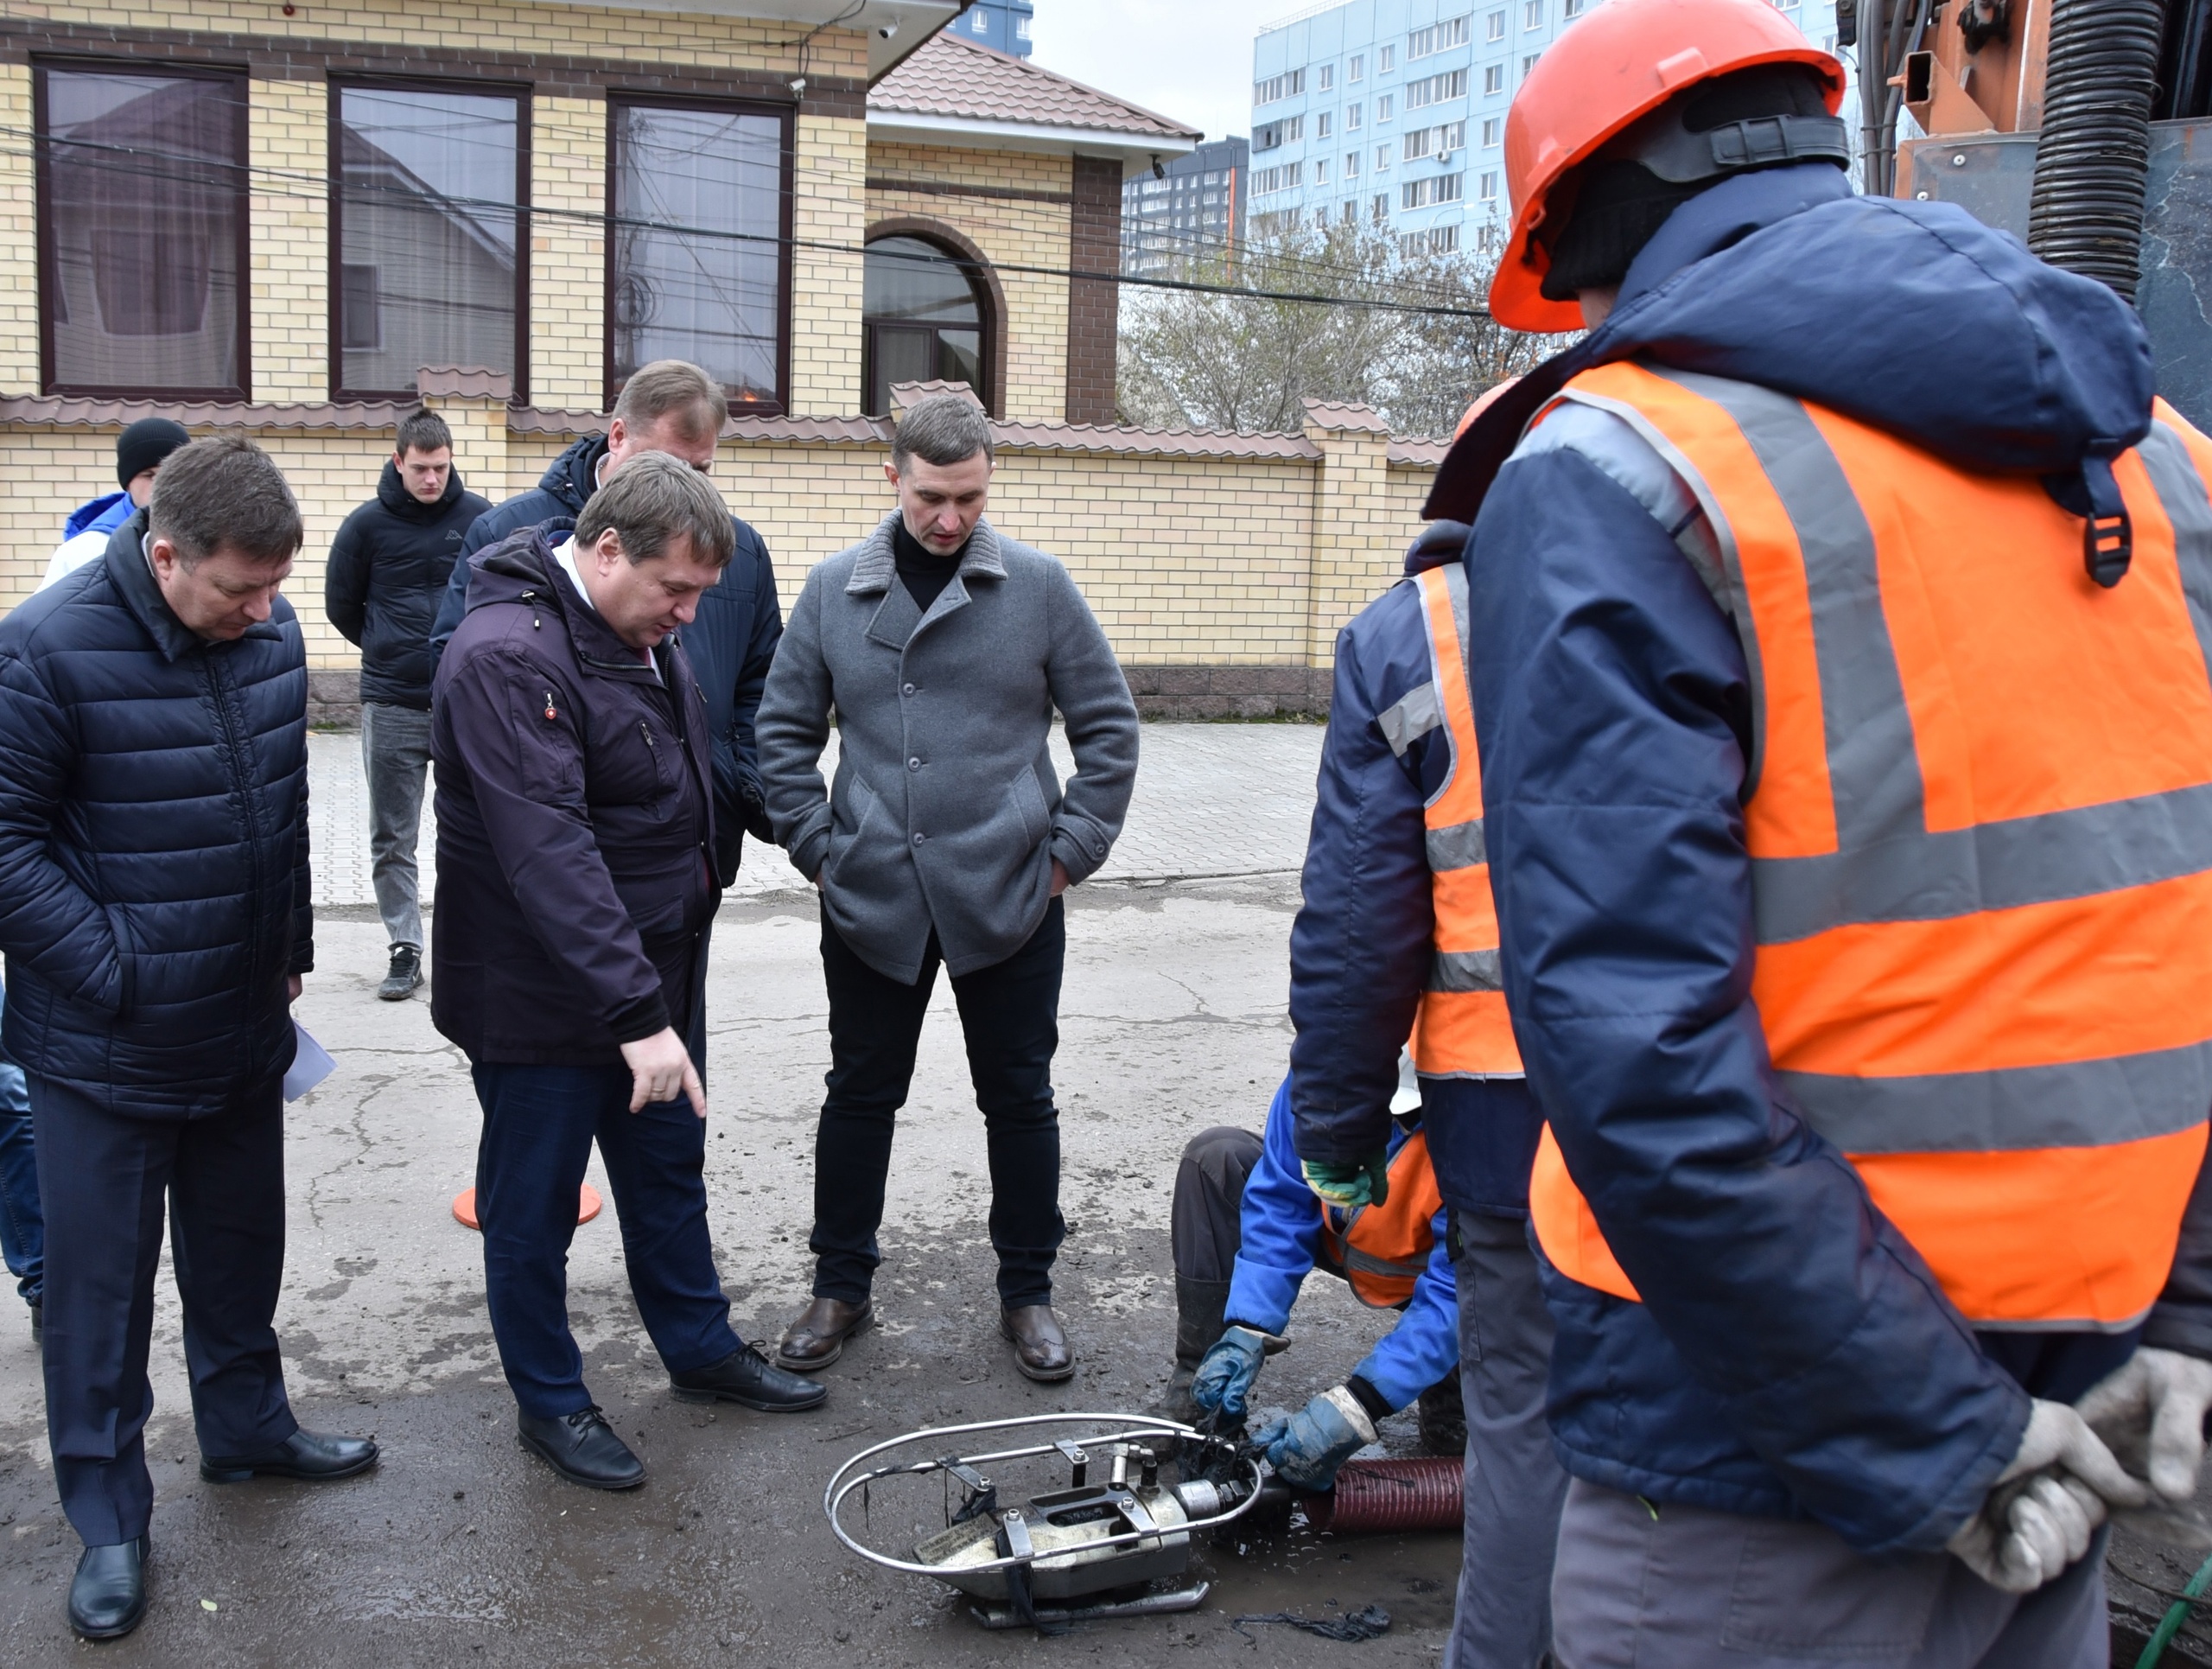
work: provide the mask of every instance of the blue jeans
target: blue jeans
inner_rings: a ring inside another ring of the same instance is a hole
[[[641,1320],[669,1371],[688,1372],[718,1362],[740,1349],[712,1258],[703,1176],[705,1125],[683,1098],[628,1112],[633,1077],[626,1067],[553,1067],[478,1062],[472,1070],[484,1118],[477,1173],[477,1213],[482,1227],[489,1314],[506,1378],[523,1412],[537,1417],[560,1417],[592,1404],[566,1311],[566,1260],[576,1225],[578,1195],[594,1139],[604,1161],[621,1233],[628,1278]]]
[[[41,1206],[29,1093],[24,1073],[0,1050],[0,1256],[27,1303],[38,1304],[42,1301],[44,1264],[44,1221]],[[4,1012],[4,992],[0,991],[0,1012]]]

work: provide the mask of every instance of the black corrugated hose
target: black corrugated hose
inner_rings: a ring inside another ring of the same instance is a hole
[[[2056,0],[2050,24],[2044,114],[2034,176],[2028,243],[2033,252],[2056,266],[2101,280],[2132,303],[2139,278],[2152,104],[2161,45],[2164,0]]]

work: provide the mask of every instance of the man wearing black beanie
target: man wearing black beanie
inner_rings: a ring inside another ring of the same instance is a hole
[[[162,462],[191,438],[182,425],[167,417],[149,417],[137,420],[124,429],[117,443],[117,478],[119,492],[98,496],[73,511],[65,525],[63,543],[54,551],[39,589],[52,585],[66,575],[105,552],[112,532],[149,501],[156,477]]]

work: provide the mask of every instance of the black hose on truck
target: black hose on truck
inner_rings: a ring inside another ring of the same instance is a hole
[[[2139,279],[2152,101],[2161,45],[2165,0],[2056,0],[2050,28],[2044,111],[2032,190],[2028,243],[2033,252],[2053,265],[2101,280],[2132,303]]]

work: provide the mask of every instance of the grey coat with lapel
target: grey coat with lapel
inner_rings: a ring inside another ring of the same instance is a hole
[[[955,577],[925,614],[897,578],[892,540],[895,511],[865,541],[820,564],[808,577],[771,670],[755,725],[766,799],[777,838],[800,872],[819,882],[827,917],[857,955],[889,978],[916,980],[933,927],[949,972],[957,977],[1009,958],[1039,926],[1048,904],[1053,858],[1078,882],[1103,863],[1127,815],[1138,756],[1139,717],[1111,647],[1065,567],[1048,554],[1004,538],[980,520]],[[1053,710],[1063,715],[1077,772],[1062,788],[1048,755]],[[841,747],[835,780],[826,787],[818,766],[835,709]]]

